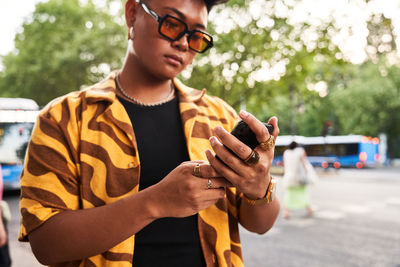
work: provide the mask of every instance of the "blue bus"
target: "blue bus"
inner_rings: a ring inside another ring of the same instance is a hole
[[[299,145],[303,146],[307,154],[308,159],[313,166],[319,166],[326,169],[327,168],[332,167],[337,169],[341,167],[351,167],[360,168],[377,166],[379,159],[379,146],[380,140],[376,137],[371,137],[359,135],[346,135],[344,136],[309,137],[299,136],[279,136],[276,143],[275,157],[274,162],[277,166],[282,165],[282,156],[285,149],[292,141],[296,141]]]
[[[31,134],[35,122],[40,108],[34,100],[22,98],[0,98],[0,163],[3,181],[4,190],[19,189],[20,187],[20,175],[22,171],[25,153]]]

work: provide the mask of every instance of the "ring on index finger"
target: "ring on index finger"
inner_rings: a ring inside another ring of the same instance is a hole
[[[212,181],[209,177],[207,184],[206,185],[207,189],[212,189],[213,188],[212,185]]]
[[[198,162],[194,167],[193,171],[193,175],[197,177],[201,177],[201,174],[200,165]]]
[[[272,149],[274,147],[275,143],[275,139],[273,135],[270,135],[269,139],[267,141],[261,142],[259,144],[262,149],[266,151],[268,151]]]
[[[242,161],[248,165],[254,165],[258,163],[260,158],[258,153],[256,152],[258,151],[253,150],[252,151],[248,157],[244,160]]]

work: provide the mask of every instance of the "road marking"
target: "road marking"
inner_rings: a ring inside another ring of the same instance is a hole
[[[386,203],[390,205],[400,205],[400,198],[396,197],[392,197],[387,199],[386,198]]]
[[[281,233],[281,229],[278,227],[275,226],[271,228],[268,232],[268,236],[272,235],[276,235]],[[240,233],[240,235],[248,235],[252,236],[253,235],[258,235],[254,233],[249,231],[242,226],[240,225],[239,229]]]
[[[366,206],[356,205],[347,205],[340,208],[345,212],[349,213],[364,214],[370,212],[371,210],[370,208]]]
[[[310,226],[314,224],[315,224],[315,220],[311,218],[294,218],[289,220],[288,219],[287,224],[289,224],[298,227],[302,228]]]
[[[386,208],[387,204],[382,201],[380,202],[375,201],[373,202],[368,202],[367,205],[369,208],[373,210],[382,209]]]
[[[276,235],[281,233],[281,231],[279,227],[273,227],[268,231],[268,235]]]
[[[314,216],[317,218],[321,219],[334,220],[338,220],[344,218],[345,216],[343,212],[333,211],[326,210],[324,211],[320,211],[316,212]]]

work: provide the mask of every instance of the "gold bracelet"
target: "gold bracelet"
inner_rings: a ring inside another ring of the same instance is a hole
[[[256,205],[260,204],[271,203],[273,200],[275,195],[276,185],[276,180],[275,178],[271,176],[270,182],[267,188],[267,189],[266,193],[264,197],[259,199],[251,199],[247,197],[247,196],[243,194],[243,196],[247,203],[248,203],[251,205]]]

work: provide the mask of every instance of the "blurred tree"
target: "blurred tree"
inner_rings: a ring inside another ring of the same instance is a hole
[[[400,69],[397,65],[384,68],[385,62],[381,62],[377,65],[370,61],[360,66],[352,79],[347,86],[334,92],[332,98],[332,103],[335,107],[335,112],[339,119],[339,126],[343,134],[358,134],[376,136],[380,133],[387,133],[389,142],[389,152],[392,157],[396,156],[400,157],[400,151],[397,143],[400,134]]]
[[[264,121],[274,115],[278,116],[281,134],[296,134],[309,136],[327,134],[342,134],[355,133],[369,135],[377,135],[379,131],[388,133],[390,143],[400,134],[398,127],[398,114],[400,79],[394,29],[392,20],[379,12],[371,14],[366,21],[366,32],[365,51],[367,62],[359,65],[352,64],[337,37],[346,32],[351,38],[357,29],[342,23],[346,15],[336,18],[333,14],[317,17],[312,17],[310,11],[302,6],[303,1],[281,0],[230,0],[227,4],[212,11],[210,15],[209,31],[215,36],[215,46],[209,52],[196,58],[195,64],[186,69],[181,75],[182,79],[195,88],[208,88],[211,94],[222,97],[236,109],[245,108]],[[32,18],[23,25],[23,30],[15,39],[16,50],[3,58],[4,70],[0,75],[1,95],[30,97],[38,101],[41,105],[58,96],[96,82],[111,70],[119,67],[124,54],[126,34],[123,19],[123,11],[120,0],[106,0],[101,7],[96,0],[96,7],[91,0],[51,0],[46,3],[38,4]],[[365,7],[376,0],[363,2]],[[295,14],[301,14],[302,19],[295,19]],[[381,111],[377,105],[383,106]],[[329,121],[329,129],[325,127]]]
[[[96,7],[91,0],[86,1],[72,0],[51,0],[45,3],[38,4],[32,18],[27,20],[23,25],[23,31],[15,36],[15,51],[2,58],[5,70],[0,75],[0,86],[2,96],[23,97],[32,98],[42,105],[54,98],[72,91],[78,90],[82,85],[95,83],[111,70],[119,67],[124,56],[126,33],[123,26],[111,15],[103,9]]]
[[[212,94],[222,97],[237,110],[244,107],[259,118],[265,120],[274,114],[279,117],[281,133],[288,134],[319,135],[322,129],[323,122],[330,119],[329,105],[323,105],[324,98],[328,93],[327,85],[343,79],[346,65],[350,64],[337,55],[341,52],[331,40],[331,35],[335,30],[332,25],[332,21],[321,21],[317,27],[306,22],[290,21],[290,15],[295,7],[296,2],[275,0],[267,1],[237,1],[229,1],[225,7],[218,9],[215,16],[211,16],[210,31],[216,36],[215,45],[208,54],[198,57],[194,65],[182,74],[182,79],[189,80],[189,84],[199,88],[208,88]],[[317,93],[318,83],[327,86]]]
[[[354,30],[351,25],[346,28],[333,15],[309,24],[307,18],[303,21],[293,21],[292,14],[300,1],[283,1],[279,0],[261,1],[230,1],[228,5],[217,12],[218,16],[212,17],[210,28],[216,35],[215,47],[208,54],[198,58],[193,68],[183,73],[183,79],[190,80],[190,84],[200,88],[208,88],[212,93],[225,99],[236,109],[245,108],[264,121],[274,114],[279,117],[281,134],[296,134],[310,136],[316,136],[326,134],[346,134],[356,132],[348,125],[353,113],[345,110],[348,105],[355,109],[359,101],[364,106],[368,101],[364,97],[374,100],[375,93],[371,86],[370,80],[375,80],[375,90],[385,90],[377,81],[387,79],[386,83],[394,84],[396,77],[390,73],[395,72],[396,66],[387,70],[386,62],[374,66],[389,74],[384,79],[378,71],[366,71],[368,64],[377,63],[377,59],[383,55],[393,63],[396,51],[392,21],[379,13],[371,15],[366,22],[369,31],[366,42],[367,62],[363,65],[353,64],[333,39],[345,31],[351,36]],[[355,111],[353,120],[358,134],[377,135],[377,131],[370,128],[370,120],[361,119]],[[380,127],[382,132],[399,134],[392,125],[393,117],[381,117]],[[373,102],[374,108],[369,109],[363,108],[363,117],[375,118],[377,103]],[[381,112],[387,113],[398,105],[400,98],[392,98],[391,108]],[[383,96],[386,100],[395,92],[394,87]],[[358,94],[362,83],[366,92],[361,98]],[[343,104],[337,97],[345,90],[349,95],[343,96]],[[390,138],[394,138],[395,134],[389,134]],[[301,11],[307,15],[308,10]]]
[[[369,57],[374,63],[378,63],[378,62],[382,55],[389,55],[397,57],[391,53],[396,53],[396,45],[395,41],[396,37],[394,30],[393,23],[391,19],[386,17],[383,14],[379,13],[377,14],[373,14],[367,24],[368,29],[369,33],[367,39],[367,44],[366,51]]]

